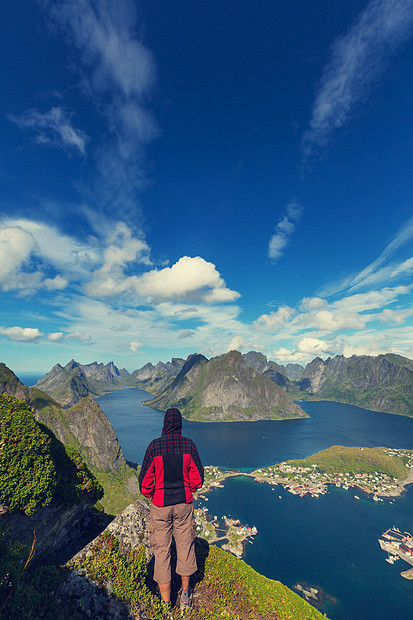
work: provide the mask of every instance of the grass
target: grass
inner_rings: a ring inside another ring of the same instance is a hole
[[[333,446],[329,448],[309,457],[299,460],[288,461],[289,465],[297,467],[307,467],[313,465],[317,465],[319,470],[328,473],[333,473],[338,472],[342,473],[349,472],[350,474],[363,473],[372,473],[376,472],[386,474],[392,477],[404,479],[407,473],[406,465],[402,458],[386,454],[385,448],[360,448],[337,446]]]
[[[138,479],[140,468],[135,469],[128,465],[120,467],[116,472],[109,471],[103,472],[94,467],[90,467],[92,472],[104,489],[104,494],[99,503],[106,513],[112,515],[117,515],[136,499],[142,497],[139,491]]]
[[[321,620],[324,616],[299,596],[277,581],[265,578],[242,561],[214,546],[209,546],[202,540],[203,557],[199,563],[198,583],[195,587],[195,605],[182,614],[175,606],[171,613],[173,618],[190,618],[194,620],[212,620],[221,619],[244,620]],[[99,583],[108,585],[115,596],[127,603],[136,618],[145,617],[155,619],[164,617],[165,607],[154,592],[153,583],[146,570],[145,554],[143,547],[125,554],[120,553],[118,541],[113,535],[104,534],[99,539],[91,554],[87,559],[77,562],[74,567],[81,570],[91,579]]]

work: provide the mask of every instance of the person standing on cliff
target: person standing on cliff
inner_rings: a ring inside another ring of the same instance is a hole
[[[175,408],[166,410],[161,436],[150,443],[146,451],[139,477],[140,492],[152,502],[150,520],[148,530],[155,557],[154,579],[158,584],[162,598],[166,603],[170,603],[171,583],[171,570],[170,565],[172,534],[173,529],[177,552],[177,561],[176,572],[181,576],[182,588],[180,603],[181,611],[192,604],[192,593],[189,583],[190,577],[197,569],[194,544],[195,534],[195,525],[193,499],[192,493],[201,488],[204,480],[204,470],[195,444],[192,440],[181,435],[182,419],[180,411]]]

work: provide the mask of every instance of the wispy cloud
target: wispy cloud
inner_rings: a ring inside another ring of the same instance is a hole
[[[143,148],[158,135],[157,125],[147,104],[156,81],[156,66],[151,52],[143,43],[135,4],[130,0],[119,0],[113,3],[106,0],[85,0],[53,2],[49,0],[43,0],[42,4],[48,16],[66,35],[68,40],[80,53],[77,62],[77,69],[81,73],[84,92],[96,107],[96,113],[103,117],[106,124],[105,140],[95,146],[98,180],[90,198],[111,213],[115,207],[122,216],[130,216],[137,209],[139,193],[145,185],[147,175]]]
[[[299,220],[302,214],[302,207],[297,201],[293,200],[286,207],[285,215],[280,219],[275,228],[275,232],[270,239],[268,247],[268,256],[272,262],[276,262],[283,254],[290,240],[291,236],[295,229],[295,225]]]
[[[305,164],[315,152],[329,143],[335,131],[345,124],[364,99],[374,81],[378,79],[383,72],[392,54],[413,34],[413,3],[409,0],[372,0],[362,12],[350,30],[332,44],[330,57],[321,80],[320,87],[313,106],[310,124],[302,139],[302,151]]]
[[[86,133],[83,131],[74,127],[72,123],[72,118],[73,114],[59,105],[58,107],[53,107],[47,112],[40,112],[35,109],[29,109],[19,116],[11,115],[7,117],[21,129],[28,129],[34,132],[34,139],[36,143],[58,148],[84,155],[86,151],[86,147],[88,140]]]
[[[322,296],[330,296],[345,290],[353,291],[371,286],[378,286],[388,282],[403,281],[403,279],[410,277],[413,272],[413,256],[395,258],[396,253],[407,246],[413,240],[413,216],[399,229],[392,239],[377,258],[364,268],[358,274],[352,274],[338,281],[333,282],[325,286],[319,293]],[[410,248],[410,254],[412,254],[412,248]]]

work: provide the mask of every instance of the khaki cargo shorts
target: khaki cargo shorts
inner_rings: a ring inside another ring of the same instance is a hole
[[[171,580],[170,558],[171,552],[172,530],[175,539],[177,552],[177,561],[176,572],[182,576],[191,576],[197,569],[194,541],[196,535],[193,502],[162,507],[158,507],[152,504],[150,520],[148,528],[150,543],[153,547],[155,556],[154,579],[157,583],[165,584]]]

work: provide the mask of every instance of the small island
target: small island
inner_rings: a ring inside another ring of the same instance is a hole
[[[288,461],[255,470],[250,475],[258,482],[266,482],[274,485],[280,484],[292,494],[303,496],[307,494],[316,497],[327,492],[327,485],[333,485],[346,489],[357,487],[368,494],[372,494],[374,500],[379,501],[383,497],[398,497],[403,491],[405,486],[413,482],[413,450],[388,448],[360,448],[337,446],[333,446],[305,459]]]
[[[257,534],[257,529],[255,526],[249,527],[244,525],[237,519],[233,519],[225,515],[222,516],[223,524],[219,522],[217,515],[209,516],[207,507],[204,506],[195,508],[195,515],[197,535],[205,539],[210,543],[215,543],[219,541],[227,541],[221,548],[232,553],[239,558],[243,556],[245,543],[249,541],[251,542],[251,538]],[[229,477],[241,475],[239,471],[232,471],[222,470],[215,466],[206,466],[204,472],[205,476],[204,483],[202,490],[195,495],[196,500],[209,501],[205,494],[215,487],[222,487],[222,481]]]

